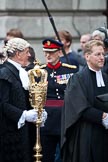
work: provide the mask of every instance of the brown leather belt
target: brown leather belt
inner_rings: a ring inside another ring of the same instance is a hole
[[[46,102],[45,106],[50,107],[62,107],[64,103],[64,100],[46,100]]]

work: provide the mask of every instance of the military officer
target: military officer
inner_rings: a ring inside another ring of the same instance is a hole
[[[44,40],[43,41],[43,50],[46,60],[46,64],[41,66],[41,68],[43,68],[47,70],[48,74],[48,84],[47,99],[46,103],[45,108],[48,113],[48,117],[44,127],[41,128],[41,135],[42,151],[43,157],[42,162],[54,162],[55,156],[56,147],[58,142],[60,142],[61,122],[61,112],[63,104],[64,94],[64,90],[65,92],[66,85],[70,76],[77,71],[77,67],[74,65],[70,65],[63,63],[60,62],[59,57],[63,44],[61,42],[48,38]]]

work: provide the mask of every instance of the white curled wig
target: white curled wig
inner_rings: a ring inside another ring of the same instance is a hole
[[[5,46],[3,52],[6,54],[4,55],[8,55],[9,51],[11,53],[14,53],[16,50],[23,51],[25,48],[30,47],[30,44],[25,40],[21,38],[13,38],[9,40]]]

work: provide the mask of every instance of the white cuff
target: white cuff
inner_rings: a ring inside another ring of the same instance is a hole
[[[19,129],[25,125],[25,111],[24,111],[21,116],[19,120],[17,126],[18,126],[18,130]]]

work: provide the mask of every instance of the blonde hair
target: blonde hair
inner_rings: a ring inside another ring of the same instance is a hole
[[[89,55],[92,51],[92,47],[95,46],[102,46],[104,49],[104,43],[102,41],[96,40],[92,40],[88,42],[85,44],[84,54],[88,53]]]

